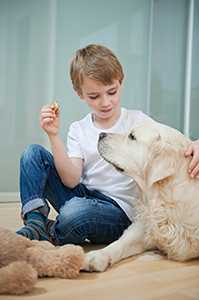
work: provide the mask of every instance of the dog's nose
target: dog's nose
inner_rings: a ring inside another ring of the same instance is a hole
[[[107,134],[105,132],[101,132],[99,135],[99,140],[104,139],[102,138],[106,137]]]

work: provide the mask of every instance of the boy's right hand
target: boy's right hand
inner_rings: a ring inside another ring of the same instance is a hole
[[[40,112],[40,125],[43,130],[50,136],[55,135],[57,135],[59,130],[60,114],[59,109],[56,113],[53,109],[51,104],[43,106]]]

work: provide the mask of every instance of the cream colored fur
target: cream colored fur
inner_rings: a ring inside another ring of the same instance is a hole
[[[141,191],[141,196],[137,203],[133,203],[136,213],[136,220],[123,234],[120,239],[100,250],[93,251],[88,253],[86,258],[87,262],[86,266],[86,270],[93,271],[103,271],[109,266],[119,261],[124,258],[141,253],[147,250],[158,249],[170,259],[181,261],[189,260],[199,256],[199,180],[190,178],[188,174],[188,166],[191,158],[185,158],[184,153],[191,141],[178,131],[170,127],[154,122],[147,122],[134,129],[129,133],[125,135],[113,134],[107,134],[104,138],[99,140],[98,149],[103,158],[118,168],[123,169],[123,173],[135,179]]]

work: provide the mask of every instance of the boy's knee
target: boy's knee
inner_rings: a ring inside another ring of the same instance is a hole
[[[35,156],[35,154],[39,152],[41,148],[44,148],[41,145],[37,144],[31,144],[27,146],[23,152],[21,156],[21,160],[29,160],[29,159],[33,157],[31,156]]]
[[[41,153],[44,153],[48,151],[42,146],[38,144],[31,144],[27,146],[23,152],[21,156],[21,158],[20,162],[24,164],[25,164],[33,160],[34,158],[34,160],[41,157]]]

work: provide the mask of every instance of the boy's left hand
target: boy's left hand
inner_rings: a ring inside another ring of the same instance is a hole
[[[199,178],[199,140],[196,140],[191,143],[188,148],[185,152],[185,157],[192,156],[192,158],[190,162],[188,171],[189,175],[193,178],[195,177]]]

